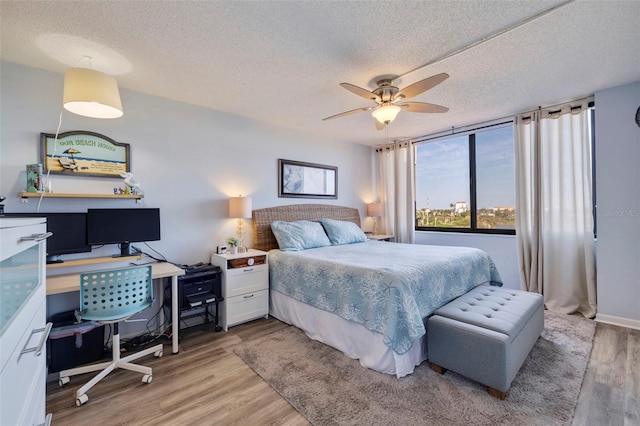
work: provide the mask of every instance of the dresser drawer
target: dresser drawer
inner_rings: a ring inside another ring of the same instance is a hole
[[[18,425],[35,419],[38,423],[44,421],[44,403],[43,399],[45,386],[46,347],[42,347],[42,352],[37,356],[35,350],[21,354],[22,349],[35,348],[45,336],[45,316],[46,304],[43,296],[38,308],[26,331],[13,351],[2,371],[0,384],[2,397],[0,403],[0,425]]]
[[[45,314],[42,314],[41,324],[37,327],[33,323],[36,313],[39,315],[39,310],[45,303],[45,285],[37,282],[38,278],[37,276],[30,280],[17,280],[8,284],[15,291],[9,292],[3,291],[3,295],[0,299],[2,303],[0,310],[0,315],[6,315],[8,310],[13,315],[10,321],[6,324],[6,328],[0,338],[2,350],[0,350],[0,370],[3,374],[17,351],[18,353],[23,347],[25,335],[30,335],[32,328],[44,327],[45,323],[44,320]],[[16,310],[15,306],[7,306],[5,299],[9,299],[8,295],[14,299],[21,300],[25,291],[29,292],[24,302]],[[4,270],[0,274],[5,279]],[[6,280],[1,285],[7,286]],[[1,422],[0,425],[5,426]]]
[[[229,298],[247,293],[268,289],[268,265],[264,264],[255,266],[228,270],[225,277],[226,283],[226,294],[224,294],[224,298]]]
[[[226,327],[261,317],[267,316],[269,308],[268,290],[262,290],[242,295],[225,299],[225,306],[227,322]]]

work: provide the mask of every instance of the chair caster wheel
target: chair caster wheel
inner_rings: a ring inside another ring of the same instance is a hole
[[[163,351],[156,351],[154,354],[154,356],[159,358],[163,356]]]
[[[76,406],[79,407],[86,403],[88,400],[88,396],[85,394],[82,395],[76,399]]]
[[[144,375],[142,379],[142,382],[148,384],[152,382],[152,375]]]
[[[70,382],[70,378],[68,377],[61,377],[58,382],[59,386],[60,387],[61,387]]]

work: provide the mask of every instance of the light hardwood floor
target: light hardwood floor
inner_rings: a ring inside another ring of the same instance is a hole
[[[606,426],[604,425],[636,426],[640,425],[640,331],[606,324],[598,323],[596,329],[590,360],[585,374],[574,417],[573,425]]]
[[[289,326],[274,319],[262,319],[231,328],[228,332],[215,333],[204,329],[189,329],[181,334],[179,355],[171,355],[168,347],[163,358],[146,357],[140,362],[154,368],[153,382],[148,385],[142,383],[139,374],[125,371],[114,372],[88,392],[89,402],[80,408],[75,406],[74,391],[91,376],[79,376],[60,389],[55,381],[47,384],[47,412],[53,413],[53,425],[230,425],[305,425],[309,424],[298,412],[233,353],[233,347],[239,343],[260,337]],[[640,397],[640,331],[602,324],[598,324],[591,357],[577,405],[574,425],[638,425],[640,420],[637,416]]]

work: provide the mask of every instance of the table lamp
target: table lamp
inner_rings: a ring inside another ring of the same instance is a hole
[[[373,229],[373,235],[377,235],[377,218],[382,216],[382,204],[379,202],[375,202],[366,204],[366,213],[368,217],[373,217],[374,222]]]
[[[244,218],[252,218],[252,201],[251,197],[242,197],[241,195],[237,197],[231,197],[229,200],[229,217],[238,219],[236,232],[239,243],[238,251],[242,252],[247,250],[243,243],[245,233],[244,222]]]

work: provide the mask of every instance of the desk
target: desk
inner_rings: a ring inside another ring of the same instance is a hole
[[[173,265],[173,264],[166,262],[160,263],[152,263],[152,279],[171,277],[172,301],[171,300],[172,311],[172,353],[177,354],[179,350],[178,342],[179,326],[178,293],[178,277],[185,274],[184,270]],[[49,295],[79,291],[80,281],[80,273],[67,274],[52,276],[47,276],[46,283],[46,294]]]

